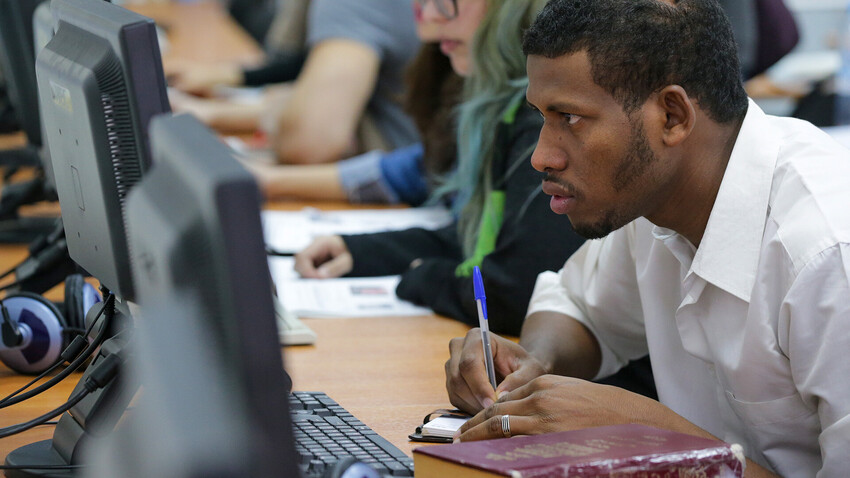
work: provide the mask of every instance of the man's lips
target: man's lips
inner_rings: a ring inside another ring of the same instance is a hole
[[[550,207],[552,211],[558,214],[568,214],[575,207],[576,201],[575,195],[554,182],[544,181],[542,185],[542,189],[545,194],[552,196],[550,200]]]
[[[576,195],[565,188],[553,182],[544,180],[542,184],[542,189],[545,194],[552,196],[567,197],[572,198]]]

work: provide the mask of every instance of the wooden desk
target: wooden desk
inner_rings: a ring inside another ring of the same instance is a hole
[[[414,447],[421,445],[409,442],[407,437],[429,412],[439,408],[450,407],[445,387],[444,363],[449,358],[448,343],[452,337],[465,335],[469,327],[456,321],[436,316],[418,317],[365,318],[347,319],[304,319],[305,323],[317,333],[318,339],[314,346],[286,347],[284,355],[285,367],[292,376],[295,390],[325,392],[378,433],[409,454]]]
[[[27,143],[26,135],[22,132],[18,132],[16,133],[12,133],[4,134],[0,135],[0,150],[13,149],[19,148],[25,146]]]

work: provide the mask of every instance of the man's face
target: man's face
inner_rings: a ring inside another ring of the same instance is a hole
[[[545,121],[531,161],[536,170],[546,173],[542,190],[551,196],[550,206],[555,213],[567,215],[576,231],[586,238],[602,237],[641,216],[648,215],[655,209],[660,193],[671,177],[664,162],[653,151],[645,131],[643,107],[627,115],[620,104],[606,91],[594,83],[591,74],[591,66],[585,51],[550,59],[535,55],[529,56],[527,66],[529,81],[527,96],[529,103],[540,111]]]

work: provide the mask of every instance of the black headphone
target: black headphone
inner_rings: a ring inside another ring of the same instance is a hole
[[[14,371],[27,374],[37,374],[47,369],[56,362],[75,335],[83,335],[85,331],[85,317],[88,310],[103,299],[92,285],[87,283],[81,274],[73,274],[65,278],[64,303],[56,304],[33,292],[16,292],[10,294],[0,301],[0,329],[2,336],[0,343],[0,360]]]

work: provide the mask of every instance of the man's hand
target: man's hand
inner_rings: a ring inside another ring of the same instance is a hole
[[[459,441],[468,441],[499,438],[504,437],[501,420],[502,415],[509,415],[511,436],[539,434],[609,425],[637,423],[709,438],[713,436],[675,413],[659,402],[617,387],[592,383],[581,379],[552,375],[545,375],[536,378],[525,385],[503,395],[496,403],[480,412],[460,428]]]
[[[353,258],[340,235],[318,237],[306,248],[295,255],[295,269],[303,278],[327,278],[340,277],[353,269]]]
[[[485,367],[480,328],[473,328],[465,337],[452,339],[450,343],[450,357],[445,365],[447,389],[451,403],[456,407],[470,413],[475,413],[493,404],[498,395],[511,390],[546,372],[543,366],[523,348],[515,343],[494,334],[490,334],[492,351],[494,356],[494,365],[497,378],[503,378],[495,391],[492,388]]]

